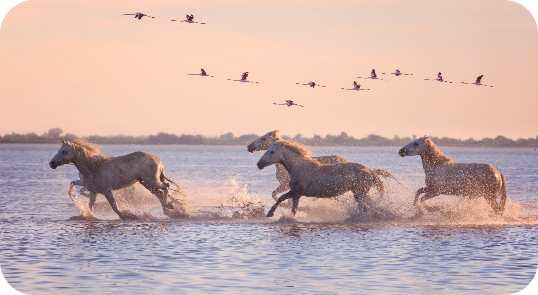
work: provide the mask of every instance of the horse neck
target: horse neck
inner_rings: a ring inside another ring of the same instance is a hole
[[[283,165],[286,170],[291,174],[292,172],[293,171],[301,167],[303,167],[309,165],[319,165],[319,163],[311,158],[297,154],[293,151],[285,150],[283,153],[283,159],[279,163]]]
[[[93,173],[94,175],[97,166],[98,166],[96,162],[98,161],[102,161],[102,159],[98,157],[92,156],[88,156],[84,154],[79,152],[80,153],[77,153],[75,158],[73,161],[73,163],[84,177],[85,178],[90,178]]]
[[[273,144],[277,142],[284,141],[284,139],[282,139],[279,135],[275,135]]]
[[[76,157],[73,161],[73,163],[81,174],[82,174],[85,179],[87,179],[91,177],[92,171],[90,168],[90,167],[87,160],[83,160],[78,157]]]
[[[420,155],[422,160],[423,166],[424,170],[425,169],[436,166],[442,166],[450,164],[454,163],[453,162],[453,160],[440,151],[435,145],[433,145],[429,147],[421,154]]]

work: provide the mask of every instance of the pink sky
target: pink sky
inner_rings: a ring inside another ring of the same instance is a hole
[[[537,26],[531,14],[519,4],[505,0],[441,1],[422,0],[410,1],[187,1],[88,1],[44,0],[20,3],[5,16],[0,32],[0,134],[33,132],[42,133],[55,126],[78,135],[146,135],[160,132],[213,135],[231,132],[237,135],[249,133],[262,134],[270,130],[281,129],[284,134],[305,136],[347,133],[358,138],[372,133],[384,136],[424,135],[479,138],[503,135],[513,138],[538,136],[537,96],[538,42]],[[415,76],[387,77],[388,82],[355,79],[369,74],[373,67],[378,72],[393,72],[397,68]],[[183,17],[191,12],[197,21],[205,21],[208,25],[193,25],[169,21]],[[243,71],[249,71],[249,78],[260,83],[256,85],[225,81],[226,77],[238,79]],[[307,107],[289,108],[271,104],[291,99]],[[354,80],[372,91],[341,91],[341,87],[349,88]],[[121,14],[138,11],[157,17],[139,20]],[[463,81],[472,82],[482,73],[484,83],[494,88],[459,84]],[[434,78],[439,71],[453,84],[424,81],[423,78]],[[312,89],[294,84],[310,80],[328,87]],[[185,75],[198,72],[201,67],[219,79]]]

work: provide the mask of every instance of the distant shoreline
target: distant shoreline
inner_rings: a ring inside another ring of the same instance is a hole
[[[159,144],[137,143],[95,143],[99,146],[114,145],[121,145],[128,146],[126,145],[149,146],[182,146],[205,147],[233,146],[236,147],[245,147],[246,149],[247,144],[244,145],[240,144]],[[454,146],[449,146],[437,145],[444,148],[478,148],[493,149],[497,148],[524,149],[538,149],[538,146],[534,147],[530,146],[524,146],[520,147],[514,146]],[[348,145],[318,145],[310,147],[347,147],[382,148],[400,148],[404,145],[400,146],[393,145],[391,146],[386,146],[374,145],[370,146]],[[5,146],[14,145],[53,145],[55,146],[61,144],[61,142],[49,143],[43,143],[39,142],[35,143],[25,142],[0,142],[0,146],[5,145]]]
[[[83,137],[87,141],[97,144],[158,145],[194,145],[199,146],[224,145],[245,146],[260,137],[260,135],[250,134],[238,136],[228,133],[214,137],[209,137],[201,135],[175,135],[161,132],[156,135],[142,136],[102,136],[94,135]],[[304,137],[299,134],[293,137],[289,136],[281,136],[285,139],[296,141],[309,146],[347,146],[370,147],[400,147],[408,144],[416,138],[396,136],[392,139],[372,134],[363,138],[357,139],[343,132],[339,135],[328,135],[324,137],[317,135],[310,137]],[[452,138],[429,136],[436,145],[446,147],[472,147],[495,148],[538,148],[538,137],[532,138],[512,140],[503,136],[498,136],[494,138],[485,138],[477,140],[471,138],[464,140]],[[73,141],[80,137],[70,133],[63,134],[61,128],[53,128],[41,136],[35,133],[21,134],[14,133],[0,136],[0,143],[11,144],[57,144],[64,140]]]

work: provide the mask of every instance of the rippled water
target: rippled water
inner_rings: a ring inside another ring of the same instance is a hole
[[[260,216],[260,209],[272,206],[271,191],[278,186],[274,166],[259,172],[255,165],[262,153],[247,153],[246,147],[201,146],[103,146],[103,153],[117,155],[142,150],[158,155],[163,161],[167,175],[184,187],[189,217],[171,219],[163,214],[156,198],[137,185],[114,193],[121,210],[130,210],[141,218],[136,221],[120,221],[100,194],[94,214],[95,219],[79,217],[86,209],[87,198],[78,196],[76,206],[67,195],[68,182],[78,178],[76,167],[69,165],[53,170],[47,166],[59,147],[54,145],[0,145],[0,262],[4,276],[13,287],[28,294],[81,293],[99,294],[224,293],[309,293],[370,294],[374,293],[413,294],[435,293],[508,294],[521,290],[532,280],[538,265],[538,212],[538,152],[533,149],[482,149],[442,148],[444,152],[459,162],[483,162],[492,164],[507,177],[509,200],[505,214],[500,217],[495,215],[482,198],[473,203],[463,198],[444,196],[428,201],[422,212],[412,206],[413,194],[425,181],[419,157],[399,158],[396,148],[375,148],[323,147],[313,148],[314,155],[337,154],[370,167],[389,170],[403,183],[404,188],[392,182],[389,197],[385,200],[374,194],[375,203],[367,214],[357,213],[352,197],[345,195],[335,200],[301,199],[300,211],[295,219],[290,217],[289,208],[278,209],[275,219]]]

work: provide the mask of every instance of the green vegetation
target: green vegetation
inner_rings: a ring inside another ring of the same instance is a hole
[[[99,144],[175,144],[198,145],[246,145],[259,137],[260,135],[249,134],[236,137],[231,133],[227,133],[217,137],[209,137],[201,135],[179,135],[165,133],[161,132],[156,135],[144,136],[137,137],[120,135],[114,136],[102,136],[92,135],[84,138],[88,141]],[[339,135],[328,135],[324,137],[315,134],[312,138],[304,137],[299,134],[293,137],[283,136],[284,139],[291,139],[310,146],[404,146],[416,138],[416,136],[411,137],[400,137],[396,136],[392,139],[372,134],[364,138],[357,139],[343,132]],[[534,138],[512,140],[503,136],[498,136],[495,138],[486,138],[479,140],[471,138],[464,140],[444,137],[442,138],[429,136],[438,146],[471,147],[523,147],[534,148],[538,147],[538,136]],[[12,133],[4,136],[0,136],[0,143],[58,143],[62,140],[68,140],[72,141],[78,138],[76,135],[69,133],[64,134],[61,128],[53,128],[43,135],[37,135],[36,133],[20,134]]]

